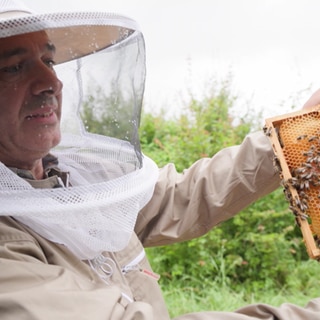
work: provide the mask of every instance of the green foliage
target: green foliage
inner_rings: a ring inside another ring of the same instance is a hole
[[[80,114],[86,127],[86,130],[92,133],[102,134],[104,135],[126,140],[130,141],[133,129],[137,131],[139,119],[134,119],[133,102],[131,101],[126,101],[119,90],[113,89],[111,93],[107,95],[100,87],[95,88],[83,103],[83,104]],[[133,128],[133,121],[136,121],[136,127]]]
[[[175,163],[178,172],[188,167],[199,158],[211,156],[221,149],[221,148],[241,143],[244,137],[253,128],[253,121],[248,115],[242,119],[237,119],[238,125],[233,125],[234,119],[230,112],[233,106],[234,99],[229,92],[229,85],[226,81],[217,92],[213,92],[202,101],[198,101],[192,97],[188,108],[176,119],[167,120],[164,114],[157,115],[145,114],[143,115],[140,128],[140,138],[143,152],[155,160],[160,167],[169,162]]]
[[[228,288],[248,301],[253,292],[260,297],[267,290],[275,292],[286,290],[286,294],[293,293],[301,289],[308,283],[308,289],[314,292],[318,286],[317,282],[307,281],[310,277],[316,277],[317,261],[304,278],[299,277],[298,273],[309,261],[299,228],[295,224],[295,220],[289,209],[281,188],[254,203],[234,217],[218,226],[201,238],[169,246],[146,249],[155,269],[161,276],[161,284],[165,292],[172,286],[181,293],[196,295],[203,300],[213,285],[222,288]],[[255,118],[248,113],[243,119],[235,119],[230,115],[236,98],[231,96],[227,83],[223,83],[220,89],[212,92],[200,102],[191,97],[190,104],[178,118],[167,120],[164,114],[157,115],[143,114],[140,133],[143,152],[150,156],[161,166],[173,161],[179,172],[188,167],[197,159],[213,155],[222,148],[240,143],[248,132],[258,129],[254,123],[259,123],[261,119]]]

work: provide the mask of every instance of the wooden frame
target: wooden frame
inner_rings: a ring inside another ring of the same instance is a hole
[[[313,112],[320,112],[320,105],[311,109],[304,109],[300,111],[289,113],[284,115],[271,118],[265,120],[265,124],[264,131],[271,141],[275,156],[275,160],[280,167],[280,178],[282,179],[282,183],[285,189],[291,194],[291,198],[300,201],[299,193],[295,187],[287,181],[292,181],[292,176],[289,168],[286,162],[282,147],[280,141],[278,133],[280,127],[284,120],[289,118],[300,117],[306,114]],[[316,242],[309,223],[308,219],[306,219],[299,208],[294,201],[291,204],[290,208],[294,207],[294,211],[296,216],[296,220],[301,230],[302,234],[306,247],[309,257],[313,259],[320,260],[320,250]],[[319,122],[319,130],[320,128],[320,120]],[[320,209],[319,214],[320,216]]]

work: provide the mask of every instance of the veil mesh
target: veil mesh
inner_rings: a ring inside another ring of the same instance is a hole
[[[113,14],[91,13],[33,14],[24,12],[22,15],[2,18],[0,13],[0,39],[18,34],[45,30],[57,49],[57,57],[59,64],[56,68],[57,76],[64,83],[61,127],[62,131],[61,143],[51,151],[59,160],[59,169],[69,173],[71,187],[48,189],[35,189],[26,181],[18,176],[4,165],[0,163],[0,196],[1,206],[0,215],[10,215],[49,240],[65,245],[81,259],[92,259],[104,251],[117,251],[123,249],[130,239],[138,213],[151,198],[158,175],[158,169],[154,162],[141,153],[138,132],[145,79],[145,50],[143,36],[134,20]],[[0,0],[0,8],[11,1]]]

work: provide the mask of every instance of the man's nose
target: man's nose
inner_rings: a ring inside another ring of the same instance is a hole
[[[43,62],[38,64],[37,64],[36,68],[32,72],[34,76],[34,79],[32,87],[32,93],[36,95],[43,94],[55,95],[59,95],[61,93],[63,85],[62,83],[57,76],[54,70],[44,63]]]

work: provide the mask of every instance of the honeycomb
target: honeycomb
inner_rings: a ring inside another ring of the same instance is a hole
[[[299,198],[294,199],[290,199],[300,210],[298,211],[307,216],[311,219],[311,231],[320,239],[320,116],[319,112],[311,112],[306,114],[295,117],[290,117],[284,120],[279,127],[278,131],[280,142],[282,146],[283,153],[293,179],[289,181],[298,192]]]
[[[320,261],[320,104],[311,109],[299,111],[267,119],[264,127],[264,131],[271,141],[274,152],[274,166],[279,174],[286,198],[289,202],[289,207],[296,217],[296,221],[301,230],[308,254],[310,258]]]

